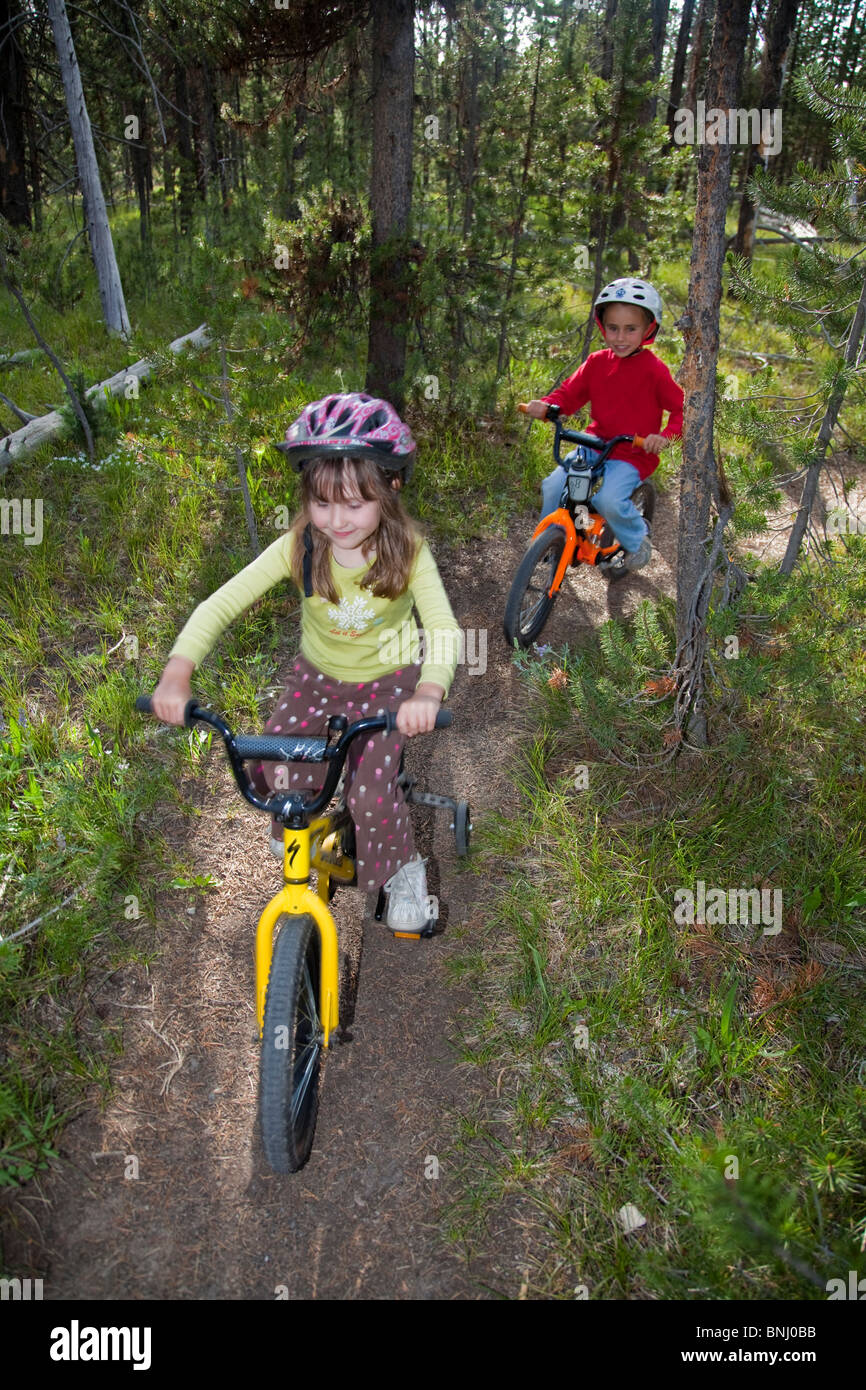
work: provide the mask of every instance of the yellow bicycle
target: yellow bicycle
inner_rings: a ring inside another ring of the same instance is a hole
[[[391,712],[349,724],[345,716],[331,717],[326,738],[293,738],[287,735],[235,735],[220,716],[190,700],[185,709],[185,725],[203,721],[221,735],[237,786],[248,803],[279,820],[284,826],[283,887],[265,908],[257,926],[255,948],[256,1013],[260,1039],[260,1111],[263,1145],[268,1163],[278,1173],[296,1172],[307,1161],[312,1147],[319,1104],[319,1080],[322,1057],[339,1022],[339,957],[337,927],[328,905],[338,885],[356,883],[354,824],[342,798],[331,805],[350,745],[356,737],[396,729],[396,716]],[[320,793],[276,792],[267,800],[257,792],[243,764],[248,760],[328,762],[328,770]],[[407,801],[451,809],[458,853],[467,854],[471,826],[468,804],[437,794],[419,792],[401,769],[401,781]],[[417,938],[434,934],[430,919],[420,930],[393,935]],[[149,697],[139,697],[135,707],[142,712],[152,712]],[[451,724],[451,712],[439,711],[436,728]],[[317,875],[316,892],[309,887],[313,868]],[[381,916],[384,898],[381,890],[376,915]]]

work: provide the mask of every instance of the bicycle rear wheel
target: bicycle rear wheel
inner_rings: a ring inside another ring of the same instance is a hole
[[[561,526],[551,525],[531,542],[517,570],[505,609],[504,632],[509,644],[525,648],[540,634],[553,607],[557,595],[549,593],[565,546],[566,534]]]
[[[308,1159],[314,1137],[319,1099],[319,1081],[323,1034],[319,1013],[320,945],[318,929],[311,915],[292,917],[282,914],[276,922],[276,935],[265,1004],[260,1061],[260,1109],[263,1145],[268,1164],[278,1173],[296,1172]]]

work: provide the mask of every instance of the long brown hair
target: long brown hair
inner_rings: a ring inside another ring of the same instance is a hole
[[[393,475],[388,475],[372,458],[328,455],[316,459],[305,465],[302,474],[302,508],[292,527],[292,577],[303,592],[304,531],[309,524],[312,537],[311,579],[313,591],[337,604],[340,600],[331,575],[331,548],[328,539],[310,520],[310,499],[345,500],[360,496],[364,501],[376,501],[380,507],[379,526],[364,547],[375,553],[372,564],[359,582],[376,596],[394,599],[406,592],[420,537],[401,500],[399,488],[392,486]]]

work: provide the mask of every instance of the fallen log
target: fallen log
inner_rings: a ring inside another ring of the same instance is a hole
[[[37,363],[43,356],[43,349],[38,347],[30,349],[25,349],[10,355],[0,356],[0,370],[26,364],[31,365]]]
[[[55,410],[34,420],[0,440],[0,477],[6,472],[11,462],[26,457],[41,445],[59,434],[64,427],[64,421],[59,411]],[[154,364],[145,358],[122,369],[106,380],[89,388],[86,394],[88,398],[101,395],[107,391],[113,396],[123,395],[131,379],[142,381],[147,379],[153,371]],[[201,324],[196,330],[170,342],[168,350],[175,355],[188,347],[207,347],[210,342],[206,324]]]

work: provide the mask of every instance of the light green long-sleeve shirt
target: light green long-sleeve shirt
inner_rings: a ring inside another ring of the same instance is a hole
[[[447,692],[453,679],[460,647],[460,633],[428,543],[421,541],[405,593],[394,600],[375,596],[358,584],[369,567],[369,561],[354,569],[346,569],[331,558],[331,570],[340,599],[337,605],[319,595],[302,599],[301,654],[321,671],[337,680],[367,682],[423,658],[419,682],[434,682]],[[196,607],[173,646],[170,656],[181,655],[199,666],[232,621],[278,583],[291,578],[291,534],[287,532],[265,549],[258,557]],[[423,631],[423,642],[412,613],[417,608]]]

